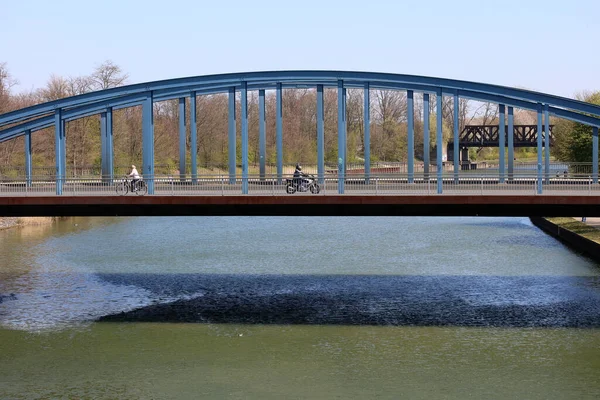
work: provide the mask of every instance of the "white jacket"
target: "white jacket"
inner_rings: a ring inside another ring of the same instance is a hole
[[[132,177],[134,179],[139,179],[140,177],[139,173],[138,173],[137,169],[134,168],[128,176]]]

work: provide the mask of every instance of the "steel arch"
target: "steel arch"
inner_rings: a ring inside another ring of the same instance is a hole
[[[508,106],[510,116],[513,107],[535,111],[538,116],[538,126],[541,126],[541,117],[551,115],[593,126],[596,133],[600,124],[600,106],[576,100],[544,93],[490,84],[442,78],[411,75],[371,72],[294,70],[233,73],[179,78],[136,84],[83,94],[36,105],[0,115],[0,143],[24,135],[29,138],[31,133],[55,125],[57,140],[57,177],[64,175],[65,122],[97,114],[110,114],[109,121],[112,117],[112,110],[141,105],[143,109],[144,168],[148,174],[153,175],[153,103],[173,99],[179,99],[206,94],[229,93],[230,99],[229,111],[235,110],[235,100],[232,108],[231,95],[238,91],[242,92],[242,170],[248,166],[244,155],[247,144],[247,91],[276,90],[280,102],[282,88],[314,88],[319,92],[326,87],[338,89],[338,97],[342,104],[338,104],[338,116],[343,120],[346,88],[407,90],[412,96],[415,91],[430,94],[453,96],[456,104],[459,97],[496,103],[503,107]],[[340,168],[345,164],[345,122],[338,125],[338,136]],[[230,115],[230,139],[235,126],[235,117]],[[112,135],[112,127],[103,126],[103,135]],[[277,112],[277,123],[280,128],[282,115]],[[103,156],[112,156],[112,151],[103,150]],[[278,154],[278,175],[281,175],[280,166],[281,161]],[[541,143],[538,147],[538,158],[541,157]],[[595,144],[593,153],[596,158],[598,150]],[[236,152],[234,147],[229,150],[230,155]],[[537,171],[541,181],[541,165]],[[438,127],[437,137],[441,138],[441,131]],[[195,110],[196,105],[193,101],[190,106]],[[277,134],[281,136],[281,129],[277,128]],[[414,117],[409,116],[409,126]],[[230,171],[236,167],[230,163]],[[597,170],[593,178],[597,182]],[[409,164],[414,159],[409,156]],[[343,185],[338,189],[343,193]],[[441,161],[438,154],[438,167]]]

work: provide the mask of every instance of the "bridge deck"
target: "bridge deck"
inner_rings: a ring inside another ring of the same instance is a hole
[[[513,195],[447,195],[439,196],[417,195],[391,195],[387,196],[365,195],[294,196],[286,195],[267,196],[243,195],[209,196],[59,196],[0,197],[0,215],[5,216],[143,216],[204,215],[325,216],[409,216],[416,215],[439,216],[564,216],[573,215],[600,216],[600,196],[595,196],[567,193],[559,196]]]

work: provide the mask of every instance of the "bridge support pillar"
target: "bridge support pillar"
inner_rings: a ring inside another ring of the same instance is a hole
[[[550,135],[549,129],[550,125],[549,112],[548,104],[545,104],[544,109],[545,114],[544,119],[545,126],[544,127],[544,139],[545,161],[545,181],[547,185],[550,180]]]
[[[106,113],[104,112],[100,114],[100,128],[101,150],[101,167],[100,171],[101,179],[104,184],[108,183],[105,176],[106,172]]]
[[[537,193],[541,195],[543,191],[542,184],[542,134],[541,136],[542,128],[542,104],[538,102],[537,111],[537,133],[538,131],[537,139]]]
[[[370,180],[371,169],[370,160],[370,85],[367,81],[364,88],[364,107],[363,105],[364,121],[364,168],[366,183],[368,184]]]
[[[463,163],[467,164],[469,161],[469,149],[467,148],[461,148],[460,151],[460,159],[461,163]]]
[[[324,89],[323,85],[317,85],[317,173],[319,184],[323,185],[324,183],[325,168],[324,165]]]
[[[442,90],[438,88],[436,98],[437,103],[436,106],[436,147],[437,151],[436,155],[437,173],[437,193],[440,194],[443,192],[443,161],[442,157],[443,137],[442,126],[443,122],[442,117],[442,103],[443,97]]]
[[[343,85],[343,80],[338,80],[338,193],[343,195],[345,186],[346,158],[346,92]]]
[[[236,146],[236,129],[236,110],[235,87],[230,87],[228,94],[228,150],[229,172],[229,184],[235,184],[236,178],[236,167],[237,163]]]
[[[430,163],[430,125],[429,121],[430,117],[430,97],[429,93],[424,93],[423,96],[423,152],[424,174],[424,179],[429,181]]]
[[[113,162],[114,158],[113,141],[112,107],[108,107],[105,113],[101,113],[101,169],[102,181],[105,183],[112,184],[113,178]]]
[[[514,167],[514,111],[513,107],[508,106],[508,133],[507,137],[508,143],[508,177],[509,181],[513,181]]]
[[[500,103],[499,108],[499,128],[498,132],[499,148],[499,183],[505,183],[505,138],[506,134],[505,113],[505,105]]]
[[[259,92],[259,167],[260,179],[263,180],[265,179],[266,159],[266,131],[265,108],[265,90],[261,89]]]
[[[453,135],[454,145],[453,149],[454,169],[454,182],[458,185],[460,165],[459,147],[459,96],[455,92],[453,100]]]
[[[592,137],[593,141],[593,146],[592,165],[593,183],[597,184],[598,182],[598,161],[599,163],[598,154],[598,137],[599,131],[598,127],[593,127]]]
[[[186,109],[186,103],[185,98],[179,98],[178,116],[179,118],[179,165],[180,181],[185,181],[186,173],[186,115],[185,117]]]
[[[277,180],[278,184],[282,184],[283,166],[283,144],[282,117],[282,84],[277,82],[276,89],[276,141],[277,163]]]
[[[190,150],[191,172],[192,183],[195,184],[197,183],[197,158],[198,160],[197,151],[197,93],[192,91],[190,98]]]
[[[154,129],[153,106],[153,95],[151,91],[150,93],[143,102],[142,111],[142,159],[143,169],[142,175],[148,186],[148,194],[154,194]]]
[[[62,195],[64,182],[66,178],[66,149],[65,126],[65,122],[62,118],[62,110],[58,108],[55,112],[55,146],[56,168],[56,195]]]
[[[25,143],[25,167],[26,183],[27,187],[31,187],[32,181],[32,151],[31,134],[31,130],[26,130],[24,135]]]
[[[112,107],[108,107],[106,113],[106,147],[107,151],[106,156],[106,168],[109,181],[112,183],[114,179],[114,157],[113,134],[113,111]]]
[[[414,183],[414,92],[411,90],[407,90],[407,113],[408,155],[408,163],[407,167],[408,177],[408,183]]]
[[[242,141],[241,145],[242,159],[242,194],[248,194],[248,121],[247,82],[243,81],[241,85],[241,135]]]

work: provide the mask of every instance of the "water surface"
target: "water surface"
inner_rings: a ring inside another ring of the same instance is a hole
[[[68,219],[51,226],[0,231],[0,398],[338,398],[597,398],[600,394],[600,285],[598,265],[547,236],[521,218],[221,218],[193,218]]]

